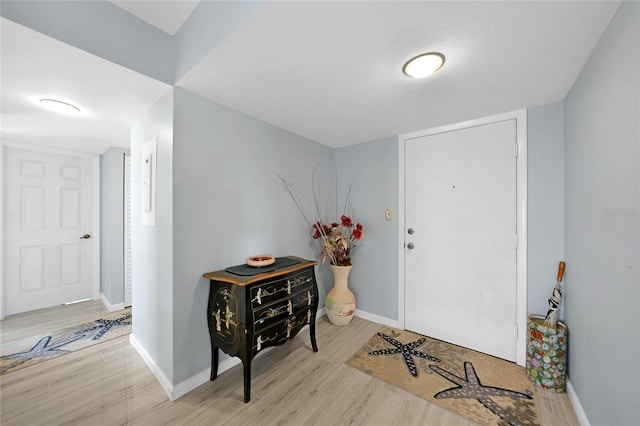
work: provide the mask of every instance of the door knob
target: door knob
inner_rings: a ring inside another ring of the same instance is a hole
[[[409,236],[410,235],[414,234],[414,229],[412,228],[408,228],[407,233],[408,231]]]
[[[91,235],[89,234],[84,234],[84,235],[79,238],[82,239],[90,239],[91,237]]]
[[[414,249],[414,244],[412,243],[408,243],[407,246],[408,249]]]

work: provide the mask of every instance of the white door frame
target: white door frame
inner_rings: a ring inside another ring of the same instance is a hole
[[[131,154],[124,154],[123,157],[124,178],[123,187],[124,202],[123,217],[124,239],[123,260],[124,266],[123,270],[124,274],[123,280],[124,286],[124,307],[128,307],[132,306],[132,287],[131,254],[131,181]]]
[[[92,171],[92,220],[93,228],[91,236],[94,241],[94,246],[92,250],[92,299],[97,300],[100,298],[100,155],[68,150],[9,141],[2,141],[1,148],[3,152],[0,156],[0,163],[4,174],[4,147],[47,153],[71,156],[88,159],[91,161]],[[0,319],[4,319],[6,310],[5,264],[5,257],[4,248],[0,246]],[[5,226],[4,207],[0,201],[0,222],[3,231]],[[4,185],[3,178],[0,178],[0,198],[4,201]],[[1,235],[4,242],[4,234],[0,230]]]
[[[516,197],[517,231],[518,245],[516,257],[516,363],[525,366],[526,350],[527,294],[527,151],[527,111],[523,109],[496,115],[429,129],[400,135],[398,137],[398,168],[399,172],[398,211],[398,327],[404,330],[405,324],[405,243],[406,236],[405,211],[405,141],[412,139],[511,119],[516,119],[517,156],[516,163],[517,192]]]

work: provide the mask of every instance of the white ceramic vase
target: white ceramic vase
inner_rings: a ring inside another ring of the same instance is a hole
[[[328,293],[326,297],[325,304],[327,315],[332,324],[340,326],[346,325],[352,320],[356,307],[355,295],[348,289],[348,279],[352,266],[342,266],[330,265],[334,276],[334,283],[332,288]]]

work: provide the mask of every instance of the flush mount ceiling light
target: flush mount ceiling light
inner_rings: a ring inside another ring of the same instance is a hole
[[[54,99],[47,98],[39,99],[39,104],[43,107],[55,111],[59,113],[70,115],[77,115],[81,113],[81,110],[76,106],[69,103]]]
[[[445,58],[443,54],[436,52],[429,52],[417,56],[406,62],[403,68],[404,74],[410,77],[417,78],[424,78],[432,74],[441,68],[445,62]]]

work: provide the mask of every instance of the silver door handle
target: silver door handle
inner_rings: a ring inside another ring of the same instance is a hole
[[[407,246],[408,249],[414,249],[414,247],[415,247],[413,243],[408,243]]]
[[[84,235],[79,238],[82,239],[90,239],[91,237],[91,235],[89,234],[84,234]]]

